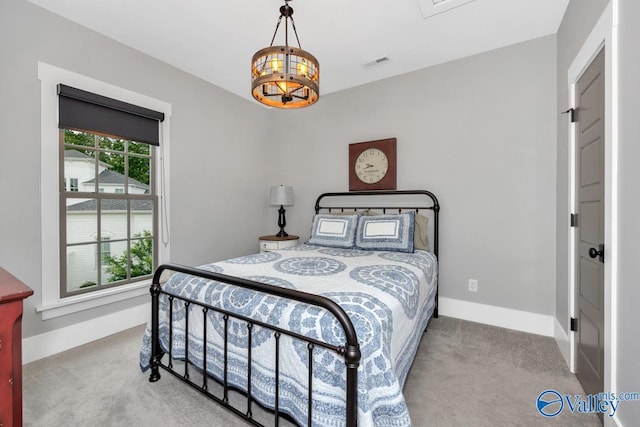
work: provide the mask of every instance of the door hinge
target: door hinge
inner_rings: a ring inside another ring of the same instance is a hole
[[[578,223],[578,214],[576,214],[572,213],[571,215],[570,213],[570,226],[573,227],[577,227]]]
[[[578,330],[577,325],[577,319],[575,318],[570,318],[570,331],[574,331],[575,332]]]
[[[569,114],[571,123],[575,123],[577,121],[576,118],[576,109],[572,107],[561,113],[564,114]]]

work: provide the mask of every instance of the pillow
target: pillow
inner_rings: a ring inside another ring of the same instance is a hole
[[[428,225],[429,217],[416,213],[415,214],[414,242],[414,249],[419,249],[429,251],[428,229]],[[371,216],[380,215],[381,213],[368,209],[360,212],[362,215]]]
[[[355,243],[355,234],[360,214],[344,215],[316,214],[313,221],[311,233],[311,237],[307,243],[315,245],[342,248],[353,248]]]
[[[429,251],[428,228],[428,222],[429,218],[423,215],[419,214],[415,214],[414,244],[414,249],[419,249]]]
[[[397,252],[414,252],[415,211],[399,214],[389,214],[373,216],[361,216],[358,221],[355,245],[358,248],[366,250],[399,251]]]

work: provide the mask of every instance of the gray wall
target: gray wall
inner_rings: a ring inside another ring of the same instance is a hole
[[[637,47],[640,36],[640,3],[636,0],[620,0],[619,47],[619,198],[619,238],[618,253],[619,257],[617,315],[618,330],[617,357],[617,391],[640,391],[640,371],[638,364],[640,357],[640,331],[637,326],[638,303],[640,302],[640,265],[638,246],[640,239],[640,222],[637,217],[640,210],[638,186],[640,182],[640,123],[638,116],[640,112],[640,52]],[[636,425],[640,419],[640,402],[626,402],[621,406],[619,415],[622,425],[629,426]]]
[[[568,206],[569,200],[569,172],[568,167],[569,161],[568,120],[567,116],[558,114],[557,137],[557,178],[556,189],[557,193],[556,206],[556,255],[556,319],[567,333],[569,320],[568,304],[569,282],[568,258],[569,214]],[[568,69],[591,31],[609,2],[608,0],[574,0],[569,4],[557,34],[557,112],[566,111],[568,107]]]
[[[321,191],[348,190],[348,143],[391,137],[398,138],[398,189],[426,188],[434,191],[441,201],[441,296],[553,316],[555,292],[555,232],[556,38],[552,35],[322,97],[316,105],[306,110],[270,112],[274,121],[288,132],[280,138],[279,153],[283,161],[269,173],[270,181],[282,181],[294,186],[296,205],[288,210],[288,232],[308,236],[314,198]],[[479,293],[467,292],[468,278],[479,280]]]
[[[149,298],[144,297],[43,322],[34,309],[41,301],[42,277],[41,272],[40,208],[40,83],[37,77],[37,60],[171,103],[173,112],[171,119],[171,216],[172,261],[189,264],[199,264],[257,250],[257,236],[264,232],[265,222],[255,220],[267,216],[265,183],[266,173],[263,160],[270,152],[270,135],[264,133],[267,116],[263,108],[48,12],[25,1],[3,0],[0,4],[0,142],[0,264],[34,289],[35,295],[26,300],[23,322],[24,337],[28,337],[139,304]]]
[[[37,291],[27,302],[24,323],[27,337],[140,303],[143,298],[44,322],[32,310],[40,301],[40,204],[39,193],[40,95],[37,67],[38,60],[169,102],[174,109],[171,121],[172,261],[194,265],[255,250],[257,236],[275,231],[276,211],[266,206],[267,186],[276,182],[294,185],[296,204],[287,209],[288,231],[307,238],[314,198],[321,191],[347,189],[347,144],[386,137],[398,137],[398,188],[429,188],[439,196],[442,204],[441,279],[442,296],[552,316],[555,307],[556,117],[556,38],[552,35],[345,91],[324,96],[313,108],[297,111],[267,110],[21,0],[6,0],[0,4],[1,84],[2,95],[0,138],[3,150],[0,186],[3,202],[0,208],[0,263]],[[467,279],[479,279],[479,293],[467,293]]]

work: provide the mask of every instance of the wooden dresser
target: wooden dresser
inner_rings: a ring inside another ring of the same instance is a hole
[[[21,324],[23,309],[23,300],[33,294],[33,290],[5,270],[0,267],[0,427],[22,427],[22,337]]]

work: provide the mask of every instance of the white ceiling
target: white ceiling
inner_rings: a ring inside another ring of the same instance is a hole
[[[569,0],[475,0],[465,3],[459,0],[294,0],[290,4],[294,10],[294,19],[302,47],[318,58],[321,68],[320,91],[322,95],[557,32]],[[253,54],[270,43],[284,0],[28,0],[33,3],[210,82],[240,96],[250,99],[250,62]],[[438,6],[461,3],[460,7],[424,19],[426,4]],[[386,64],[366,69],[361,64],[385,56],[391,59]],[[284,33],[281,25],[275,44],[284,44]],[[295,38],[290,34],[289,45],[295,45]]]

